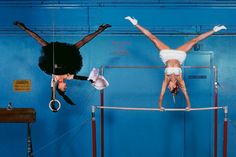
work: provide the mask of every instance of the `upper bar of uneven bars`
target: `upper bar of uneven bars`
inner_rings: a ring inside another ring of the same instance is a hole
[[[117,107],[109,106],[93,106],[92,108],[102,109],[117,110],[122,110],[137,111],[162,111],[160,108],[139,108],[123,107],[119,107],[115,106]],[[227,107],[225,106],[221,106],[223,107],[213,107],[197,108],[191,108],[188,110],[187,110],[184,108],[165,108],[163,111],[187,111],[187,112],[192,111],[196,111],[211,110],[227,109]]]
[[[165,66],[113,66],[105,65],[107,66],[102,66],[102,68],[132,68],[136,69],[134,68],[139,69],[143,69],[148,68],[153,69],[151,68],[155,69],[156,67],[156,69],[161,68],[165,68]],[[186,68],[186,69],[190,68],[188,69],[193,68],[208,69],[208,68],[211,69],[211,68],[215,69],[217,67],[213,66],[182,66],[182,68]]]

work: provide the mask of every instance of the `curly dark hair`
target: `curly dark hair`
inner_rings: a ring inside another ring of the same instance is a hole
[[[39,58],[39,66],[41,70],[50,75],[53,74],[59,75],[68,74],[76,74],[82,67],[82,57],[79,50],[73,45],[65,43],[56,42],[52,42],[42,48],[41,55]],[[53,65],[54,62],[54,67]]]

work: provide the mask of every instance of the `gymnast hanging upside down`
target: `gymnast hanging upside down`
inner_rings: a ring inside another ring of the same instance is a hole
[[[187,105],[186,110],[190,110],[191,106],[190,101],[184,81],[182,77],[182,73],[181,66],[184,61],[185,61],[186,55],[192,48],[193,46],[202,40],[206,38],[214,33],[226,28],[225,26],[221,25],[216,26],[211,30],[198,36],[195,38],[187,42],[183,45],[179,47],[176,49],[172,49],[161,41],[148,30],[139,25],[137,20],[134,18],[130,18],[132,17],[128,16],[124,19],[128,20],[138,29],[153,42],[156,47],[160,50],[160,57],[166,67],[165,70],[165,77],[162,84],[162,87],[158,103],[161,110],[164,110],[163,106],[162,108],[162,103],[165,91],[167,86],[168,86],[168,88],[174,97],[177,93],[179,88],[181,89],[184,95],[186,102]]]
[[[85,76],[80,76],[76,75],[81,69],[83,64],[82,61],[82,57],[80,53],[79,49],[94,38],[99,34],[112,25],[107,24],[99,26],[98,30],[86,36],[81,40],[74,44],[70,44],[58,42],[53,42],[49,43],[43,39],[37,34],[28,28],[22,23],[17,21],[17,22],[13,23],[26,32],[38,42],[42,47],[41,55],[39,58],[39,62],[38,64],[41,70],[47,74],[52,76],[51,88],[55,85],[58,92],[69,104],[74,105],[74,104],[65,94],[67,86],[66,85],[65,80],[75,79],[82,80],[89,80],[96,89],[101,90],[108,86],[108,82],[106,80],[103,76],[98,75],[99,72],[98,69],[93,69],[90,74],[89,77]]]

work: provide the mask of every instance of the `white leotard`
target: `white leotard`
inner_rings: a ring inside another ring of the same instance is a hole
[[[167,61],[173,59],[175,59],[179,61],[181,65],[185,60],[186,58],[186,53],[183,51],[179,50],[167,49],[163,49],[165,50],[161,50],[160,53],[160,57],[164,64],[166,64]]]

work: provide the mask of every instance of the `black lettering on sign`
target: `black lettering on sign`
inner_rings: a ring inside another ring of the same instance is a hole
[[[30,92],[32,87],[31,80],[14,80],[13,83],[13,90],[17,92]]]
[[[207,76],[205,75],[190,75],[189,74],[188,79],[207,79]]]

